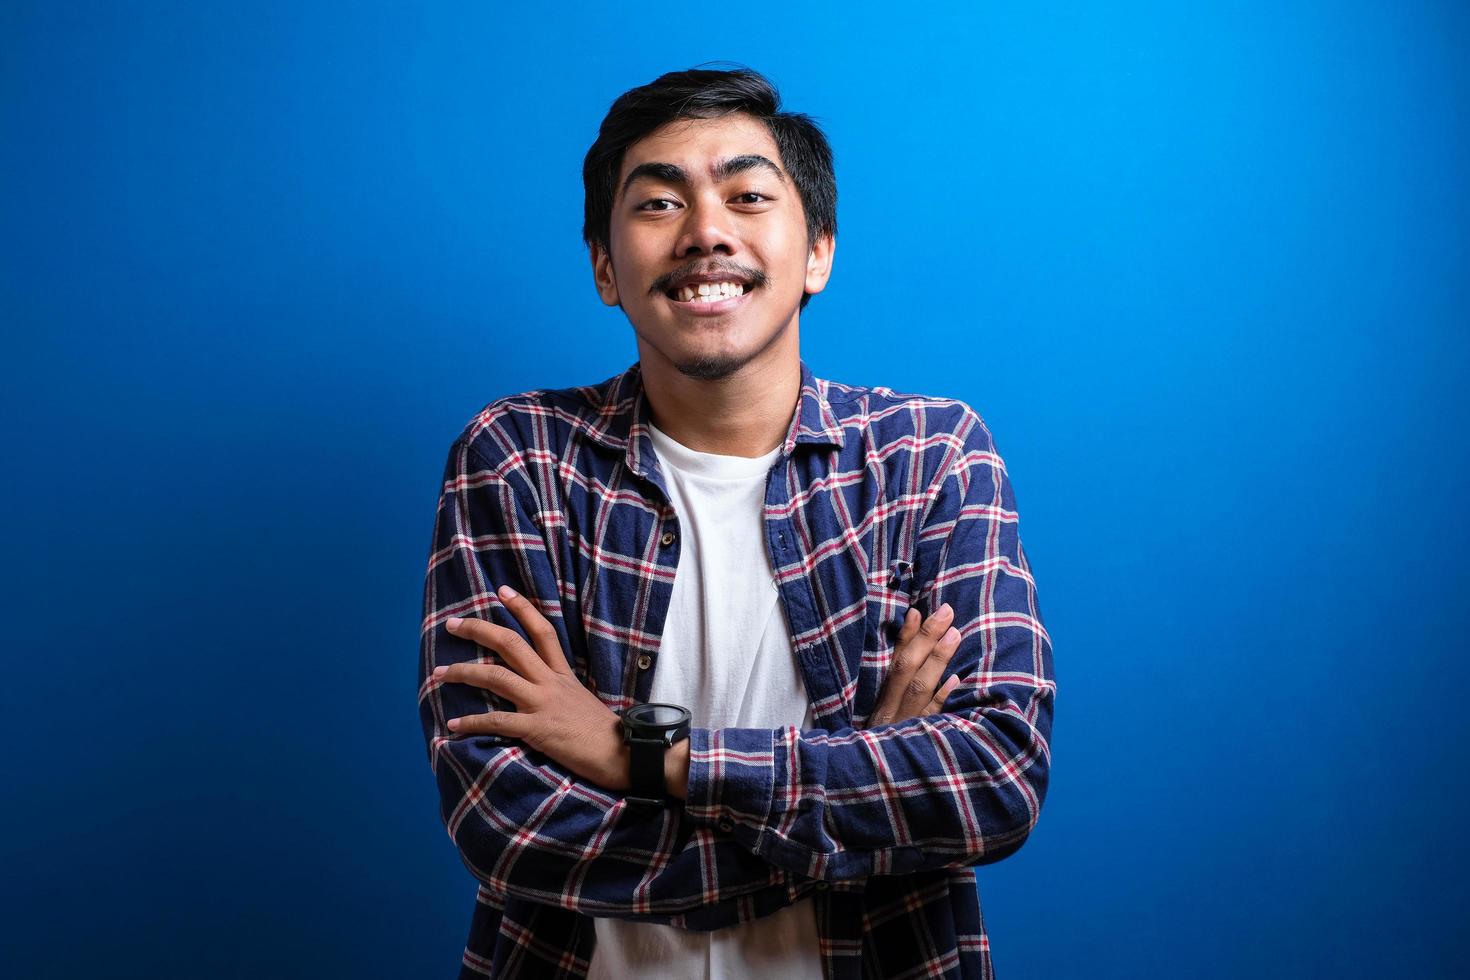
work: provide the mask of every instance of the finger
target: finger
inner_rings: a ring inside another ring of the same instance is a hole
[[[500,655],[501,659],[519,676],[533,680],[545,674],[545,666],[536,653],[515,630],[479,619],[451,617],[445,621],[446,629],[455,636],[467,639]]]
[[[944,708],[944,704],[959,682],[959,675],[955,674],[947,678],[936,692],[931,700],[919,717],[942,713]]]
[[[924,645],[926,655],[929,648],[943,636],[953,620],[953,609],[947,601],[926,619],[910,642]]]
[[[534,686],[506,667],[492,664],[459,663],[436,668],[432,676],[444,683],[461,683],[488,690],[508,699],[518,706],[530,703],[534,696]]]
[[[880,690],[877,705],[868,720],[868,728],[890,723],[895,717],[901,703],[904,686],[909,675],[917,665],[912,661],[918,651],[912,642],[921,630],[921,616],[917,609],[911,608],[907,613],[886,675]]]
[[[531,601],[508,586],[502,586],[497,593],[502,602],[525,630],[536,652],[544,664],[556,673],[570,675],[572,671],[563,650],[560,639],[554,627]]]
[[[883,684],[878,693],[878,705],[867,718],[867,727],[873,727],[888,723],[888,718],[898,707],[898,696],[889,685],[888,680],[894,674],[895,664],[893,660],[888,663],[888,676],[883,677]],[[894,660],[898,661],[898,656],[919,628],[919,610],[911,608],[904,615],[904,624],[903,629],[898,630],[898,642],[894,646]]]
[[[878,705],[868,722],[869,727],[887,723],[897,710],[900,694],[886,679],[879,693]],[[900,651],[905,649],[918,631],[922,618],[917,608],[911,608],[907,611],[895,645],[895,660],[899,659]],[[889,675],[891,677],[898,664],[891,662]]]
[[[869,727],[889,723],[906,715],[898,714],[905,700],[905,695],[915,673],[926,659],[935,641],[942,635],[952,615],[950,606],[946,603],[912,632],[907,640],[896,645],[893,659],[881,690],[877,707],[869,721]],[[924,692],[926,698],[931,693],[932,689]]]
[[[451,732],[460,735],[482,734],[503,736],[513,738],[525,738],[533,726],[528,716],[515,712],[493,711],[448,719],[447,726]]]
[[[922,618],[917,608],[910,608],[907,612],[899,634],[896,641],[899,645],[907,643],[918,629]]]
[[[905,703],[908,712],[899,714],[901,718],[917,716],[931,699],[945,674],[961,640],[961,632],[952,625],[932,648],[924,663],[916,673],[906,694]]]
[[[903,695],[895,718],[900,721],[921,716],[934,694],[942,675],[958,643],[959,631],[951,627],[930,649],[924,662],[913,674],[903,689]]]

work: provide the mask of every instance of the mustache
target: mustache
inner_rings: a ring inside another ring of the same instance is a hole
[[[769,280],[769,276],[761,270],[730,261],[719,261],[712,264],[707,261],[700,261],[687,264],[657,279],[650,288],[650,294],[666,293],[681,279],[690,275],[718,274],[727,275],[747,282],[752,289],[765,286]]]

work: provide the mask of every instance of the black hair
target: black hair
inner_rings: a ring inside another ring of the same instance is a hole
[[[764,121],[781,155],[781,161],[798,192],[804,213],[809,249],[821,235],[836,236],[836,185],[831,148],[824,134],[811,117],[800,113],[782,112],[779,92],[768,79],[748,67],[726,70],[696,68],[665,74],[645,85],[627,91],[613,102],[584,161],[584,243],[609,250],[611,217],[617,181],[627,148],[672,120],[696,118],[712,118],[740,111]],[[800,302],[803,309],[811,296],[805,294]]]

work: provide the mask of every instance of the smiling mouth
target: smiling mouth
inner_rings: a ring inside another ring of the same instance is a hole
[[[705,282],[691,283],[665,291],[665,295],[675,302],[695,305],[716,303],[723,300],[741,296],[748,292],[749,288],[744,283],[733,281],[711,283]]]

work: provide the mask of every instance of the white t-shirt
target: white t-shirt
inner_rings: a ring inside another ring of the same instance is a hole
[[[811,726],[810,708],[776,588],[765,540],[763,508],[767,475],[782,447],[755,459],[695,452],[653,427],[651,436],[679,520],[682,543],[669,609],[649,700],[683,705],[691,711],[695,728]],[[588,976],[594,980],[635,977],[647,980],[730,980],[760,976],[790,980],[822,980],[814,903],[804,900],[771,915],[714,931],[687,931],[668,926],[600,917],[595,919],[596,944]]]

